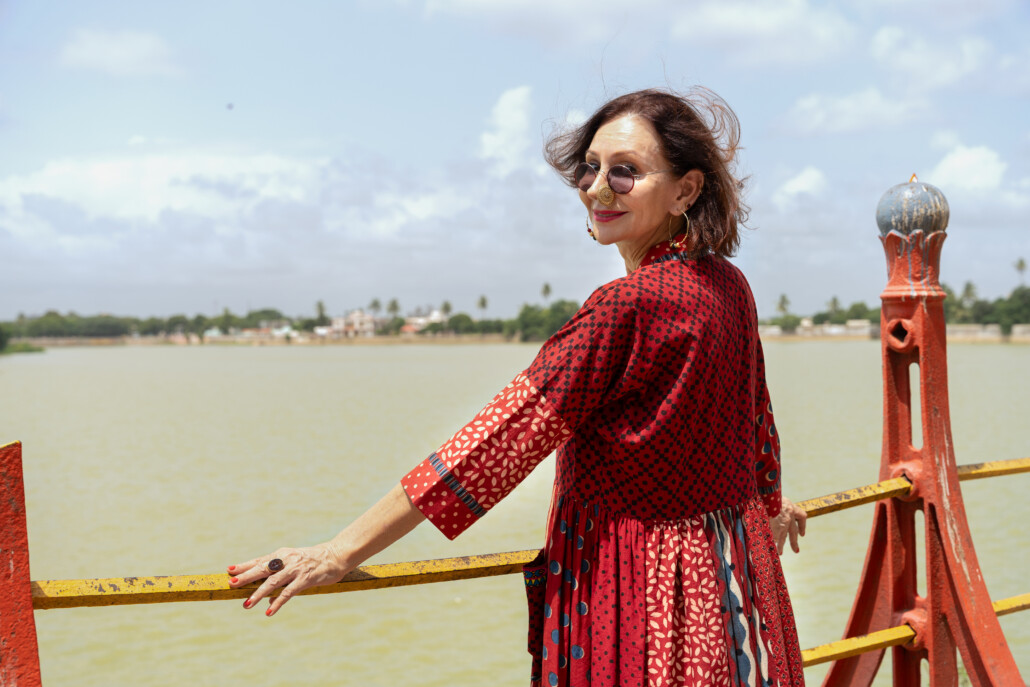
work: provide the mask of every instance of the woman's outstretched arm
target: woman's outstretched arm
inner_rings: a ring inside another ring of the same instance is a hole
[[[228,566],[227,570],[232,577],[229,584],[235,588],[266,578],[244,603],[244,608],[251,608],[277,588],[284,588],[279,596],[271,600],[266,615],[271,616],[296,594],[310,587],[336,583],[365,560],[386,548],[409,532],[426,518],[411,502],[401,485],[397,484],[391,491],[330,541],[306,548],[281,548],[270,554],[239,564]],[[281,559],[285,565],[280,572],[270,572],[266,566],[272,559]]]

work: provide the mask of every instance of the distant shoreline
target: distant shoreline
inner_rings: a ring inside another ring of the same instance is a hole
[[[22,343],[45,348],[98,347],[161,347],[165,346],[268,347],[369,346],[442,345],[521,344],[542,344],[542,341],[523,342],[516,339],[509,339],[499,334],[470,334],[464,335],[408,336],[385,336],[298,340],[266,339],[244,340],[232,339],[200,341],[176,340],[171,337],[123,337],[113,338],[69,337],[50,338],[44,337],[11,339],[12,344]],[[790,343],[879,341],[879,337],[852,335],[780,334],[761,336],[763,343],[781,342]],[[958,334],[946,336],[947,343],[984,345],[995,344],[1008,344],[1023,345],[1030,344],[1030,337],[981,337]]]

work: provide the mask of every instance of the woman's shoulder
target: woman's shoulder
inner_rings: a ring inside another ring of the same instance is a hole
[[[752,301],[750,286],[740,269],[724,258],[710,255],[692,260],[672,260],[639,268],[630,273],[599,286],[584,302],[580,313],[604,312],[609,318],[621,312],[641,313],[654,310],[665,312],[668,307],[684,307],[694,300],[707,301],[713,298],[724,300],[727,296],[732,300],[739,298],[746,302]]]
[[[613,307],[632,306],[642,295],[646,289],[647,280],[640,277],[641,270],[638,269],[631,273],[608,282],[595,289],[584,303],[583,309],[588,309],[602,307]]]

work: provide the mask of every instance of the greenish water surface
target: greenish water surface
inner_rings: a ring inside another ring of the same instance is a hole
[[[21,439],[24,453],[33,579],[57,579],[221,572],[225,566],[285,545],[309,544],[329,537],[392,486],[401,475],[444,441],[531,360],[537,348],[527,345],[412,346],[75,348],[0,358],[0,443]],[[296,599],[272,620],[233,601],[42,611],[36,613],[44,680],[47,685],[399,685],[526,684],[524,596],[520,577],[509,577]],[[784,448],[784,478],[787,494],[798,500],[876,481],[880,454],[882,385],[878,342],[766,343],[769,380]],[[953,434],[959,464],[1030,456],[1030,424],[1025,422],[1030,346],[954,345],[949,348]],[[850,608],[869,535],[872,506],[812,520],[801,555],[783,558],[804,647],[839,638]],[[977,549],[993,599],[1027,592],[1029,475],[964,483],[963,488]],[[383,562],[534,548],[541,544],[554,460],[549,458],[515,493],[454,543],[426,525],[376,559]],[[1030,611],[1001,619],[1024,675],[1030,675]],[[823,671],[811,669],[808,682],[817,685]],[[889,684],[889,665],[882,666],[880,684]]]

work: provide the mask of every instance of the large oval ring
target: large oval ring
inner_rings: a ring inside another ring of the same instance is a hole
[[[614,202],[615,198],[615,194],[609,186],[605,185],[600,187],[597,193],[597,197],[600,202],[606,206],[611,206]]]
[[[269,572],[274,573],[278,572],[284,569],[285,565],[283,561],[278,558],[276,558],[269,561],[266,566]]]

